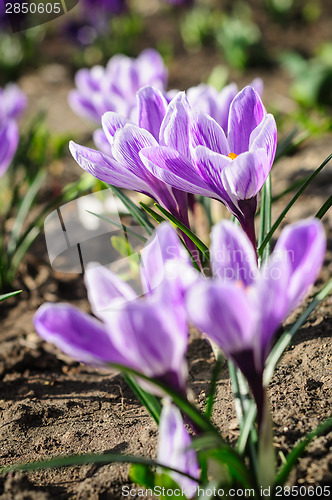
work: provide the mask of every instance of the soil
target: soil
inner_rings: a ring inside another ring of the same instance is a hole
[[[118,374],[98,371],[73,361],[51,345],[43,342],[33,330],[33,314],[44,301],[67,302],[89,312],[82,276],[55,272],[50,265],[43,236],[41,235],[21,266],[18,283],[24,290],[20,296],[0,305],[1,323],[0,340],[0,407],[1,411],[0,466],[70,454],[114,451],[151,457],[156,456],[158,430],[154,422]],[[269,394],[277,452],[288,453],[296,441],[330,416],[332,397],[332,316],[332,297],[328,297],[298,332],[277,368],[269,389]],[[0,499],[30,499],[35,500],[58,499],[122,499],[121,487],[130,484],[127,465],[91,465],[12,474],[0,478]],[[91,131],[91,127],[73,114],[66,103],[66,95],[73,85],[70,72],[65,66],[56,63],[24,76],[19,84],[28,93],[31,112],[45,103],[49,109],[48,119],[54,132],[71,132],[83,142]],[[291,183],[314,170],[331,152],[331,135],[308,139],[292,156],[283,157],[273,168],[272,184],[274,194],[280,193]],[[288,485],[332,485],[332,432],[313,441],[297,464],[288,481]],[[186,54],[180,49],[170,68],[170,87],[184,88],[197,83],[220,61],[220,56],[207,49],[199,53]],[[192,331],[188,355],[190,372],[189,386],[198,405],[203,407],[213,364],[213,357],[208,342]],[[277,67],[267,71],[259,68],[244,75],[233,74],[240,86],[249,82],[257,75],[263,76],[265,87],[265,103],[286,112],[295,105],[288,96],[289,77]],[[221,373],[214,410],[214,421],[229,442],[235,442],[239,433],[228,372],[226,364]],[[331,164],[320,175],[292,209],[283,224],[314,215],[332,191],[332,168]],[[325,263],[312,294],[332,275],[332,213],[327,213],[323,220],[328,237],[328,247]],[[69,156],[53,175],[62,184],[69,178],[76,178],[82,172]],[[273,204],[273,221],[290,199],[291,193]],[[293,323],[308,300],[289,318],[284,327]],[[307,51],[307,33],[302,36],[302,49]],[[153,35],[147,31],[146,38],[152,44]],[[323,34],[330,24],[326,17]],[[167,25],[166,32],[173,30]],[[158,17],[159,26],[164,25]]]

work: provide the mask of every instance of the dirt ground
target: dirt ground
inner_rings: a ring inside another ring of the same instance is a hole
[[[32,320],[36,309],[46,301],[66,301],[88,312],[89,308],[81,275],[63,274],[53,271],[48,260],[44,239],[41,235],[20,269],[20,284],[25,289],[20,296],[0,305],[1,322],[0,339],[0,466],[69,454],[112,451],[151,457],[156,457],[157,427],[118,374],[106,372],[99,372],[73,361],[51,345],[43,342],[34,331]],[[300,330],[277,368],[269,389],[276,450],[287,454],[296,441],[330,416],[332,397],[332,316],[332,297],[328,297]],[[0,478],[0,499],[29,499],[33,500],[60,499],[122,499],[121,487],[129,484],[127,466],[115,464],[102,466],[90,465],[10,475]],[[70,71],[57,61],[22,78],[20,83],[29,96],[30,112],[44,105],[48,108],[48,120],[55,132],[74,131],[74,137],[84,140],[92,129],[70,111],[66,101],[67,93],[73,86]],[[313,171],[331,152],[331,135],[307,140],[294,155],[282,158],[273,168],[273,193],[278,194],[293,181]],[[332,432],[311,443],[287,482],[291,485],[332,485]],[[186,55],[181,50],[170,67],[170,87],[185,88],[199,82],[221,59],[208,48],[204,53]],[[208,343],[197,334],[192,332],[188,355],[190,372],[189,383],[198,405],[203,407],[214,358]],[[240,86],[247,83],[257,76],[262,76],[265,84],[264,101],[269,105],[287,111],[294,105],[288,95],[289,78],[282,70],[275,68],[264,72],[258,68],[244,76],[233,74]],[[239,434],[227,366],[221,372],[214,412],[214,421],[226,439],[233,443]],[[332,164],[320,175],[291,210],[284,223],[290,223],[300,218],[314,215],[332,191]],[[323,220],[328,237],[328,249],[324,266],[312,294],[332,275],[332,214],[328,213]],[[80,175],[80,168],[68,157],[56,175],[60,181]],[[273,205],[274,220],[292,195],[288,195]],[[291,46],[301,42],[293,34],[286,32]],[[292,324],[302,309],[292,314],[287,323]],[[332,24],[327,17],[321,36]],[[308,36],[300,33],[303,49]],[[153,42],[153,36],[147,31],[146,40]],[[159,25],[170,31],[159,19]]]

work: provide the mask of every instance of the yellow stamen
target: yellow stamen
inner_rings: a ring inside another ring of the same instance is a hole
[[[232,153],[228,153],[230,154],[227,156],[233,160],[238,156],[237,154],[230,152]]]

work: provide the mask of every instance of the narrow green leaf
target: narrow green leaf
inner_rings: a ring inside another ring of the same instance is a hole
[[[85,211],[89,213],[104,221],[108,222],[118,228],[123,230],[125,232],[134,236],[141,241],[145,243],[148,239],[134,231],[130,228],[127,226],[123,224],[118,222],[111,218],[103,215],[92,212],[92,211],[87,210]]]
[[[305,311],[301,315],[290,330],[285,331],[276,343],[268,356],[265,367],[263,377],[263,385],[267,387],[273,376],[275,368],[283,353],[290,343],[292,339],[299,329],[302,326],[313,311],[332,291],[332,277],[321,289],[315,296]]]
[[[250,405],[242,420],[242,426],[240,436],[237,443],[237,450],[240,455],[243,455],[245,451],[250,433],[254,426],[257,413],[256,405],[255,405],[254,401],[250,401]]]
[[[258,249],[258,257],[262,256],[263,251],[270,241],[274,233],[288,212],[300,196],[313,180],[319,173],[328,163],[332,157],[331,153],[323,162],[306,180],[279,216],[273,225],[271,229]]]
[[[160,416],[162,407],[159,399],[155,396],[144,391],[135,381],[132,376],[128,375],[124,375],[125,380],[139,400],[147,409],[157,424],[159,425]]]
[[[161,213],[180,229],[183,233],[187,235],[196,246],[203,254],[205,259],[208,260],[210,259],[209,254],[209,250],[207,246],[189,229],[175,217],[157,203],[155,203],[155,205]]]
[[[282,465],[276,477],[275,486],[280,485],[284,485],[291,471],[295,465],[297,461],[301,456],[308,445],[314,438],[327,433],[332,429],[332,416],[330,418],[321,424],[314,430],[306,435],[291,451],[286,458],[286,463]]]
[[[16,291],[1,295],[0,296],[0,302],[9,298],[16,295],[21,293],[23,291],[21,290],[17,291]]]
[[[144,203],[143,202],[139,202],[139,203],[142,207],[156,222],[160,223],[165,221],[165,219],[157,213],[150,207]]]
[[[214,365],[211,379],[210,384],[209,391],[206,403],[206,406],[205,413],[208,418],[211,418],[217,385],[217,383],[221,370],[222,367],[224,363],[224,358],[222,357],[218,357]]]
[[[258,245],[260,247],[264,239],[271,229],[271,176],[269,175],[266,180],[262,189],[261,198],[260,223],[260,227]],[[267,259],[270,253],[270,242],[268,242],[259,260],[259,265]]]
[[[326,201],[320,209],[316,214],[315,217],[321,219],[331,207],[332,205],[332,194]]]
[[[148,235],[151,235],[155,228],[154,227],[146,216],[145,213],[140,210],[124,192],[117,188],[117,187],[106,184],[113,192],[122,202],[126,207],[129,211],[131,215],[135,218],[140,225],[145,228]]]
[[[47,460],[35,461],[27,463],[6,466],[0,468],[0,475],[7,474],[16,471],[28,471],[63,467],[84,465],[92,463],[105,465],[111,463],[127,463],[140,464],[152,467],[159,467],[163,469],[175,472],[196,481],[196,479],[189,475],[175,468],[165,466],[156,461],[137,456],[112,453],[106,453],[102,454],[85,454],[79,455],[59,456]]]
[[[27,216],[45,178],[46,178],[47,172],[42,169],[36,176],[29,188],[27,192],[23,198],[18,211],[15,217],[15,221],[8,241],[7,248],[7,252],[11,255],[15,252],[17,244],[18,239],[24,224],[26,221]]]

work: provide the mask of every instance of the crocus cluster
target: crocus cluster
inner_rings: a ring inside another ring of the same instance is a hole
[[[25,109],[27,101],[24,93],[14,84],[9,84],[4,88],[0,90],[0,177],[3,175],[9,166],[17,149],[19,138],[19,131],[16,121]]]
[[[77,72],[75,78],[76,89],[70,92],[68,99],[71,107],[78,115],[91,120],[100,125],[102,115],[108,111],[113,111],[129,119],[135,120],[137,113],[137,103],[136,92],[142,87],[150,85],[164,92],[167,82],[167,70],[159,53],[153,49],[146,49],[135,59],[120,54],[112,57],[106,67],[95,66],[91,69],[82,69]]]
[[[326,248],[326,239],[322,223],[317,219],[306,219],[286,227],[281,233],[273,252],[267,261],[258,269],[254,250],[246,234],[237,226],[229,221],[223,221],[214,228],[212,233],[211,258],[214,279],[202,280],[189,290],[187,297],[187,307],[188,315],[193,324],[208,335],[240,369],[248,380],[256,400],[259,416],[263,405],[263,389],[262,380],[265,363],[277,330],[293,309],[301,302],[316,279],[322,265]]]

